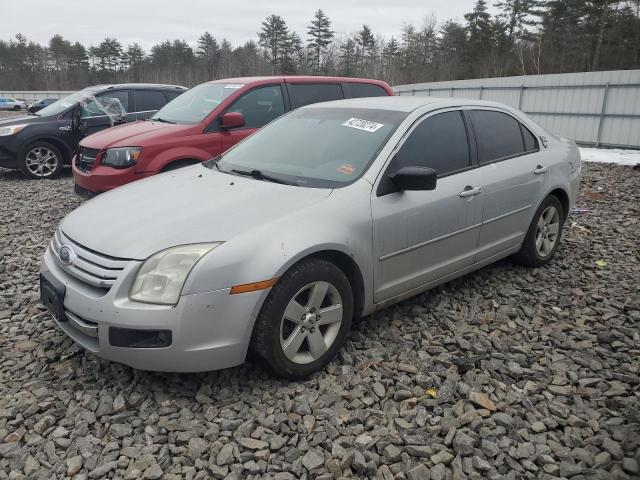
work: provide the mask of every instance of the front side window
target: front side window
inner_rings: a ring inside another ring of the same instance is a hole
[[[343,186],[355,181],[364,173],[391,135],[406,117],[406,112],[366,109],[317,108],[304,108],[292,112],[278,119],[223,154],[218,162],[219,170],[231,173],[235,170],[250,172],[257,170],[262,173],[301,186],[331,188]]]
[[[339,100],[344,98],[341,84],[317,84],[289,84],[288,88],[290,96],[292,109],[315,103],[335,100]]]
[[[431,168],[437,172],[438,176],[442,176],[470,167],[470,155],[465,125],[460,111],[454,111],[434,115],[423,120],[411,133],[394,158],[393,163],[394,170],[407,166],[419,166]]]
[[[126,116],[126,113],[129,112],[129,91],[113,91],[102,93],[94,97],[90,97],[86,98],[81,101],[82,109],[82,118],[101,116],[118,117]]]
[[[479,159],[480,163],[486,163],[524,153],[526,150],[520,123],[513,117],[505,113],[495,111],[483,110],[473,110],[471,114],[477,145]]]
[[[257,88],[248,92],[234,102],[227,112],[236,112],[240,113],[244,116],[245,122],[243,128],[260,128],[278,117],[284,114],[284,104],[280,85],[274,85]]]
[[[187,125],[194,125],[201,122],[219,105],[228,97],[234,93],[244,85],[238,84],[214,83],[203,83],[181,94],[167,104],[151,117],[151,119],[164,122]]]

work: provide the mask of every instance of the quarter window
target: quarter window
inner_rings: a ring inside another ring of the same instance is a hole
[[[351,98],[355,98],[366,97],[387,96],[388,94],[383,88],[378,85],[373,84],[361,83],[348,83],[347,85],[349,89]]]
[[[493,111],[475,110],[471,112],[478,150],[478,154],[480,163],[485,163],[504,158],[522,154],[527,150],[523,136],[523,131],[519,122],[509,115],[501,112]]]
[[[226,111],[242,113],[245,119],[245,124],[243,128],[259,128],[280,116],[284,113],[284,106],[281,88],[279,85],[257,88],[250,91],[241,97]]]
[[[288,87],[290,95],[292,109],[298,108],[310,104],[327,101],[343,99],[342,85],[338,84],[289,84]]]
[[[525,126],[521,124],[521,128],[523,136],[525,146],[525,150],[528,152],[538,150],[538,145],[537,141],[535,137]]]
[[[394,170],[407,166],[420,166],[432,168],[441,176],[470,167],[470,159],[468,142],[465,125],[460,111],[454,111],[438,114],[430,117],[421,122],[411,133],[394,158]]]
[[[162,91],[144,90],[135,90],[135,104],[137,112],[143,112],[156,111],[163,107],[167,102]]]

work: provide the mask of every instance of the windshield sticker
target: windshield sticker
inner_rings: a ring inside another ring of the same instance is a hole
[[[345,122],[340,125],[361,130],[366,131],[371,133],[375,132],[379,129],[385,125],[378,123],[362,119],[354,118],[350,118]]]
[[[243,84],[227,84],[223,87],[226,89],[239,89],[243,87],[245,85]]]
[[[352,165],[347,164],[343,164],[338,169],[337,168],[338,172],[348,175],[352,175],[354,173],[355,169]]]

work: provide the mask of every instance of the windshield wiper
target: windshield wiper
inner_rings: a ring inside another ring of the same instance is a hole
[[[276,183],[288,185],[296,185],[296,183],[284,180],[280,178],[268,175],[263,173],[259,170],[255,169],[248,171],[246,170],[232,169],[231,172],[241,175],[248,176],[253,178],[257,180],[263,180],[270,181]]]
[[[175,122],[165,119],[158,117],[153,117],[152,120],[164,123],[173,124],[175,124]]]

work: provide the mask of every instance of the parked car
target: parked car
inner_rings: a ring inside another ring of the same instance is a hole
[[[19,111],[28,107],[25,102],[18,99],[5,97],[0,97],[0,110],[8,110]]]
[[[47,98],[35,102],[30,106],[26,109],[31,113],[35,113],[41,110],[45,107],[50,105],[59,100],[56,98]]]
[[[344,100],[306,106],[285,115],[215,159],[128,185],[98,197],[69,214],[62,222],[45,253],[41,269],[41,297],[64,332],[84,348],[100,356],[141,369],[165,371],[202,371],[242,364],[250,347],[281,376],[301,378],[325,366],[336,354],[349,333],[352,320],[510,255],[528,266],[544,266],[556,253],[565,221],[578,193],[581,163],[575,142],[551,135],[520,112],[501,104],[453,98],[392,97]]]
[[[54,178],[64,166],[70,164],[79,141],[82,137],[118,124],[147,118],[187,89],[179,86],[147,84],[120,84],[89,87],[53,103],[36,113],[26,116],[14,117],[0,121],[0,167],[18,169],[31,178]]]
[[[354,97],[394,95],[385,81],[334,77],[286,77],[256,77],[225,79],[199,85],[164,107],[147,122],[128,125],[85,138],[73,164],[73,171],[77,194],[91,196],[151,175],[207,160],[223,152],[264,125],[288,111],[311,103]]]

